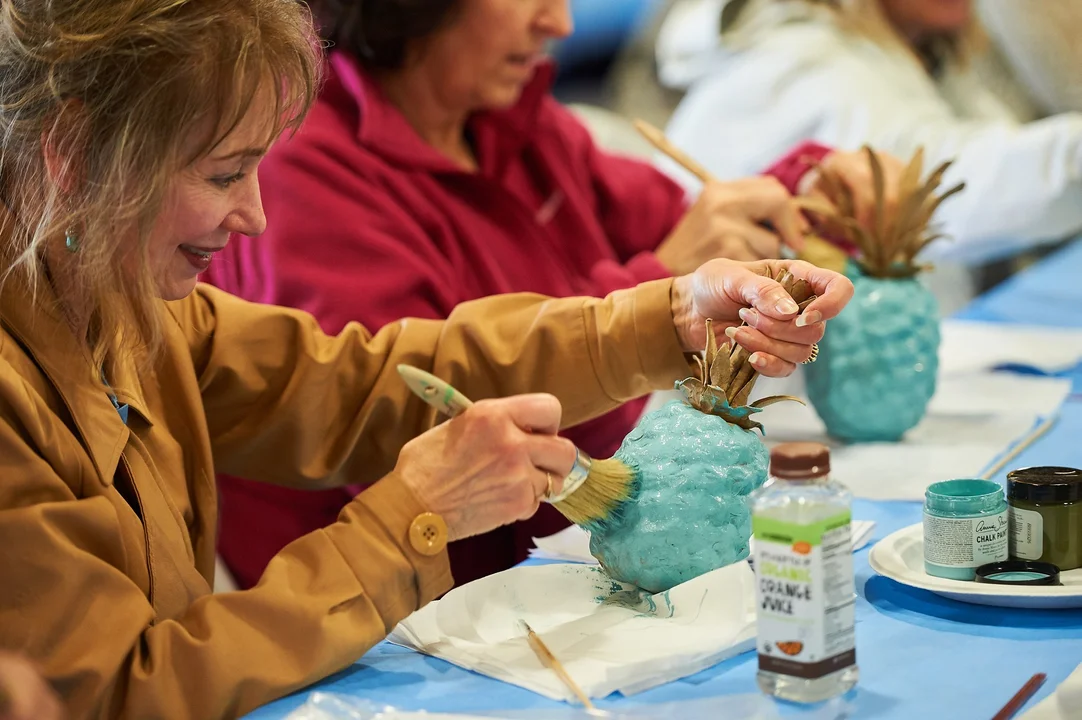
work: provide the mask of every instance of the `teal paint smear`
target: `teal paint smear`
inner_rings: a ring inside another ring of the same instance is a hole
[[[711,415],[704,414],[682,402],[674,402],[644,417],[625,439],[616,457],[637,471],[638,487],[633,499],[623,504],[620,513],[588,528],[591,532],[591,551],[613,579],[630,583],[650,593],[660,593],[705,573],[747,558],[752,521],[746,497],[766,481],[769,456],[758,435]]]

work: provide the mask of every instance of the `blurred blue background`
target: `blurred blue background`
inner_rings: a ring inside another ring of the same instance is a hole
[[[649,20],[656,8],[660,7],[663,0],[570,0],[575,29],[573,35],[555,47],[553,53],[559,64],[562,78],[574,77],[578,75],[603,73],[623,44],[645,23]]]

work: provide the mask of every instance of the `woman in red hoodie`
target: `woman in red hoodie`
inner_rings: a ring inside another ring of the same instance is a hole
[[[566,0],[316,0],[311,3],[330,47],[323,92],[300,132],[271,152],[260,167],[269,231],[258,240],[236,236],[207,280],[245,299],[300,308],[312,313],[331,334],[355,320],[374,330],[401,317],[442,318],[459,302],[507,292],[600,296],[642,282],[689,271],[711,257],[754,259],[778,256],[781,244],[799,247],[805,222],[789,200],[813,158],[837,168],[863,200],[867,169],[859,158],[812,145],[800,146],[762,177],[708,185],[689,208],[683,189],[647,164],[600,151],[584,126],[550,96],[554,70],[542,57],[545,44],[572,31]],[[333,522],[350,497],[346,491],[306,493],[221,477],[220,553],[242,586],[254,585],[270,558],[293,539]],[[552,533],[566,524],[550,506],[530,520],[451,547],[452,568],[458,584],[507,568],[525,557],[532,535]],[[596,457],[609,457],[640,416],[641,401],[566,433],[585,450]]]

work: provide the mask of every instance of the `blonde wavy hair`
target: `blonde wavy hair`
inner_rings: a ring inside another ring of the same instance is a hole
[[[826,7],[838,13],[843,26],[873,39],[882,44],[900,44],[913,53],[924,63],[937,58],[933,56],[947,56],[964,65],[975,55],[986,50],[986,37],[978,21],[974,18],[965,29],[953,34],[945,34],[935,38],[931,46],[924,48],[913,48],[894,28],[884,13],[878,0],[803,0],[806,4]]]
[[[108,356],[136,353],[152,358],[162,344],[162,330],[157,285],[147,259],[149,234],[171,180],[179,170],[206,155],[243,120],[258,93],[271,88],[274,101],[269,142],[288,129],[297,127],[312,104],[318,83],[319,49],[306,6],[294,0],[1,0],[0,5],[0,190],[15,219],[9,241],[0,248],[7,273],[23,272],[34,290],[45,277],[62,284],[88,321],[86,349],[99,365]],[[46,264],[47,247],[70,231],[79,239],[77,252],[63,254],[63,278]]]

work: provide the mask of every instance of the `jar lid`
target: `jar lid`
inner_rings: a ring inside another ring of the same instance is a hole
[[[977,568],[975,572],[975,580],[979,583],[1022,586],[1053,585],[1060,585],[1059,568],[1053,564],[1033,561],[1010,560],[987,564]]]
[[[1082,500],[1082,470],[1064,467],[1033,467],[1011,471],[1007,476],[1008,498],[1037,503],[1072,503]]]
[[[828,476],[830,469],[830,457],[829,450],[826,446],[819,443],[807,442],[781,443],[770,451],[770,474],[778,478],[789,480],[814,479]]]

